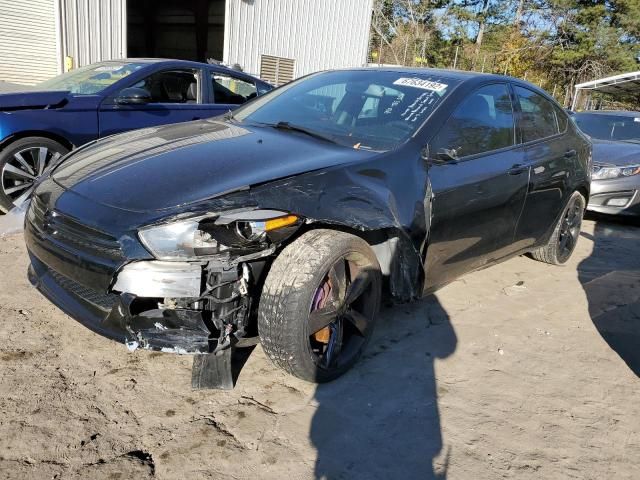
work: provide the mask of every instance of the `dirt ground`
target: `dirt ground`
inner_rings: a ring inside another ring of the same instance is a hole
[[[27,259],[21,236],[0,239],[0,477],[12,479],[126,479],[130,478],[193,479],[461,479],[640,479],[640,233],[639,226],[588,220],[573,260],[566,267],[553,267],[522,257],[464,277],[422,302],[383,309],[376,334],[363,361],[342,379],[317,388],[276,370],[258,346],[249,360],[234,391],[192,391],[190,384],[191,357],[141,351],[130,353],[123,346],[97,336],[61,313],[36,292],[26,280]]]

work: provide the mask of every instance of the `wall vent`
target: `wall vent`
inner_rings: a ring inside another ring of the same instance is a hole
[[[295,60],[279,57],[267,55],[261,55],[260,74],[260,78],[277,87],[293,80],[294,74]]]

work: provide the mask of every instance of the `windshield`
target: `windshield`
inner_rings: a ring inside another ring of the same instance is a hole
[[[599,114],[577,113],[573,117],[580,129],[588,135],[595,139],[621,141],[640,142],[640,114],[636,117],[631,116]]]
[[[234,112],[234,118],[240,121],[307,132],[345,146],[375,150],[387,150],[403,143],[418,129],[459,81],[429,73],[419,74],[370,70],[324,72],[300,79],[259,98]]]
[[[89,95],[98,93],[105,89],[119,80],[126,77],[146,65],[141,63],[107,62],[87,66],[65,73],[43,82],[36,85],[36,89],[51,90],[64,90],[79,95]]]

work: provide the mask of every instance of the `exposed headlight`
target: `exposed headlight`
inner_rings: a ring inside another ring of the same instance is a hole
[[[300,217],[286,212],[271,210],[254,210],[227,214],[202,216],[141,229],[139,233],[140,241],[158,260],[185,260],[203,258],[238,249],[245,251],[258,251],[273,243],[277,243],[295,231],[301,222]]]
[[[606,167],[598,165],[594,165],[592,173],[592,180],[599,180],[620,178],[627,177],[635,175],[640,174],[640,165],[631,166],[625,167]]]

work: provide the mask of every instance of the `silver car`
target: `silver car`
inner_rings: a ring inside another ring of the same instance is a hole
[[[626,111],[588,111],[573,114],[573,118],[583,132],[591,137],[593,144],[593,165],[591,193],[587,209],[598,213],[621,215],[640,215],[640,112]]]

